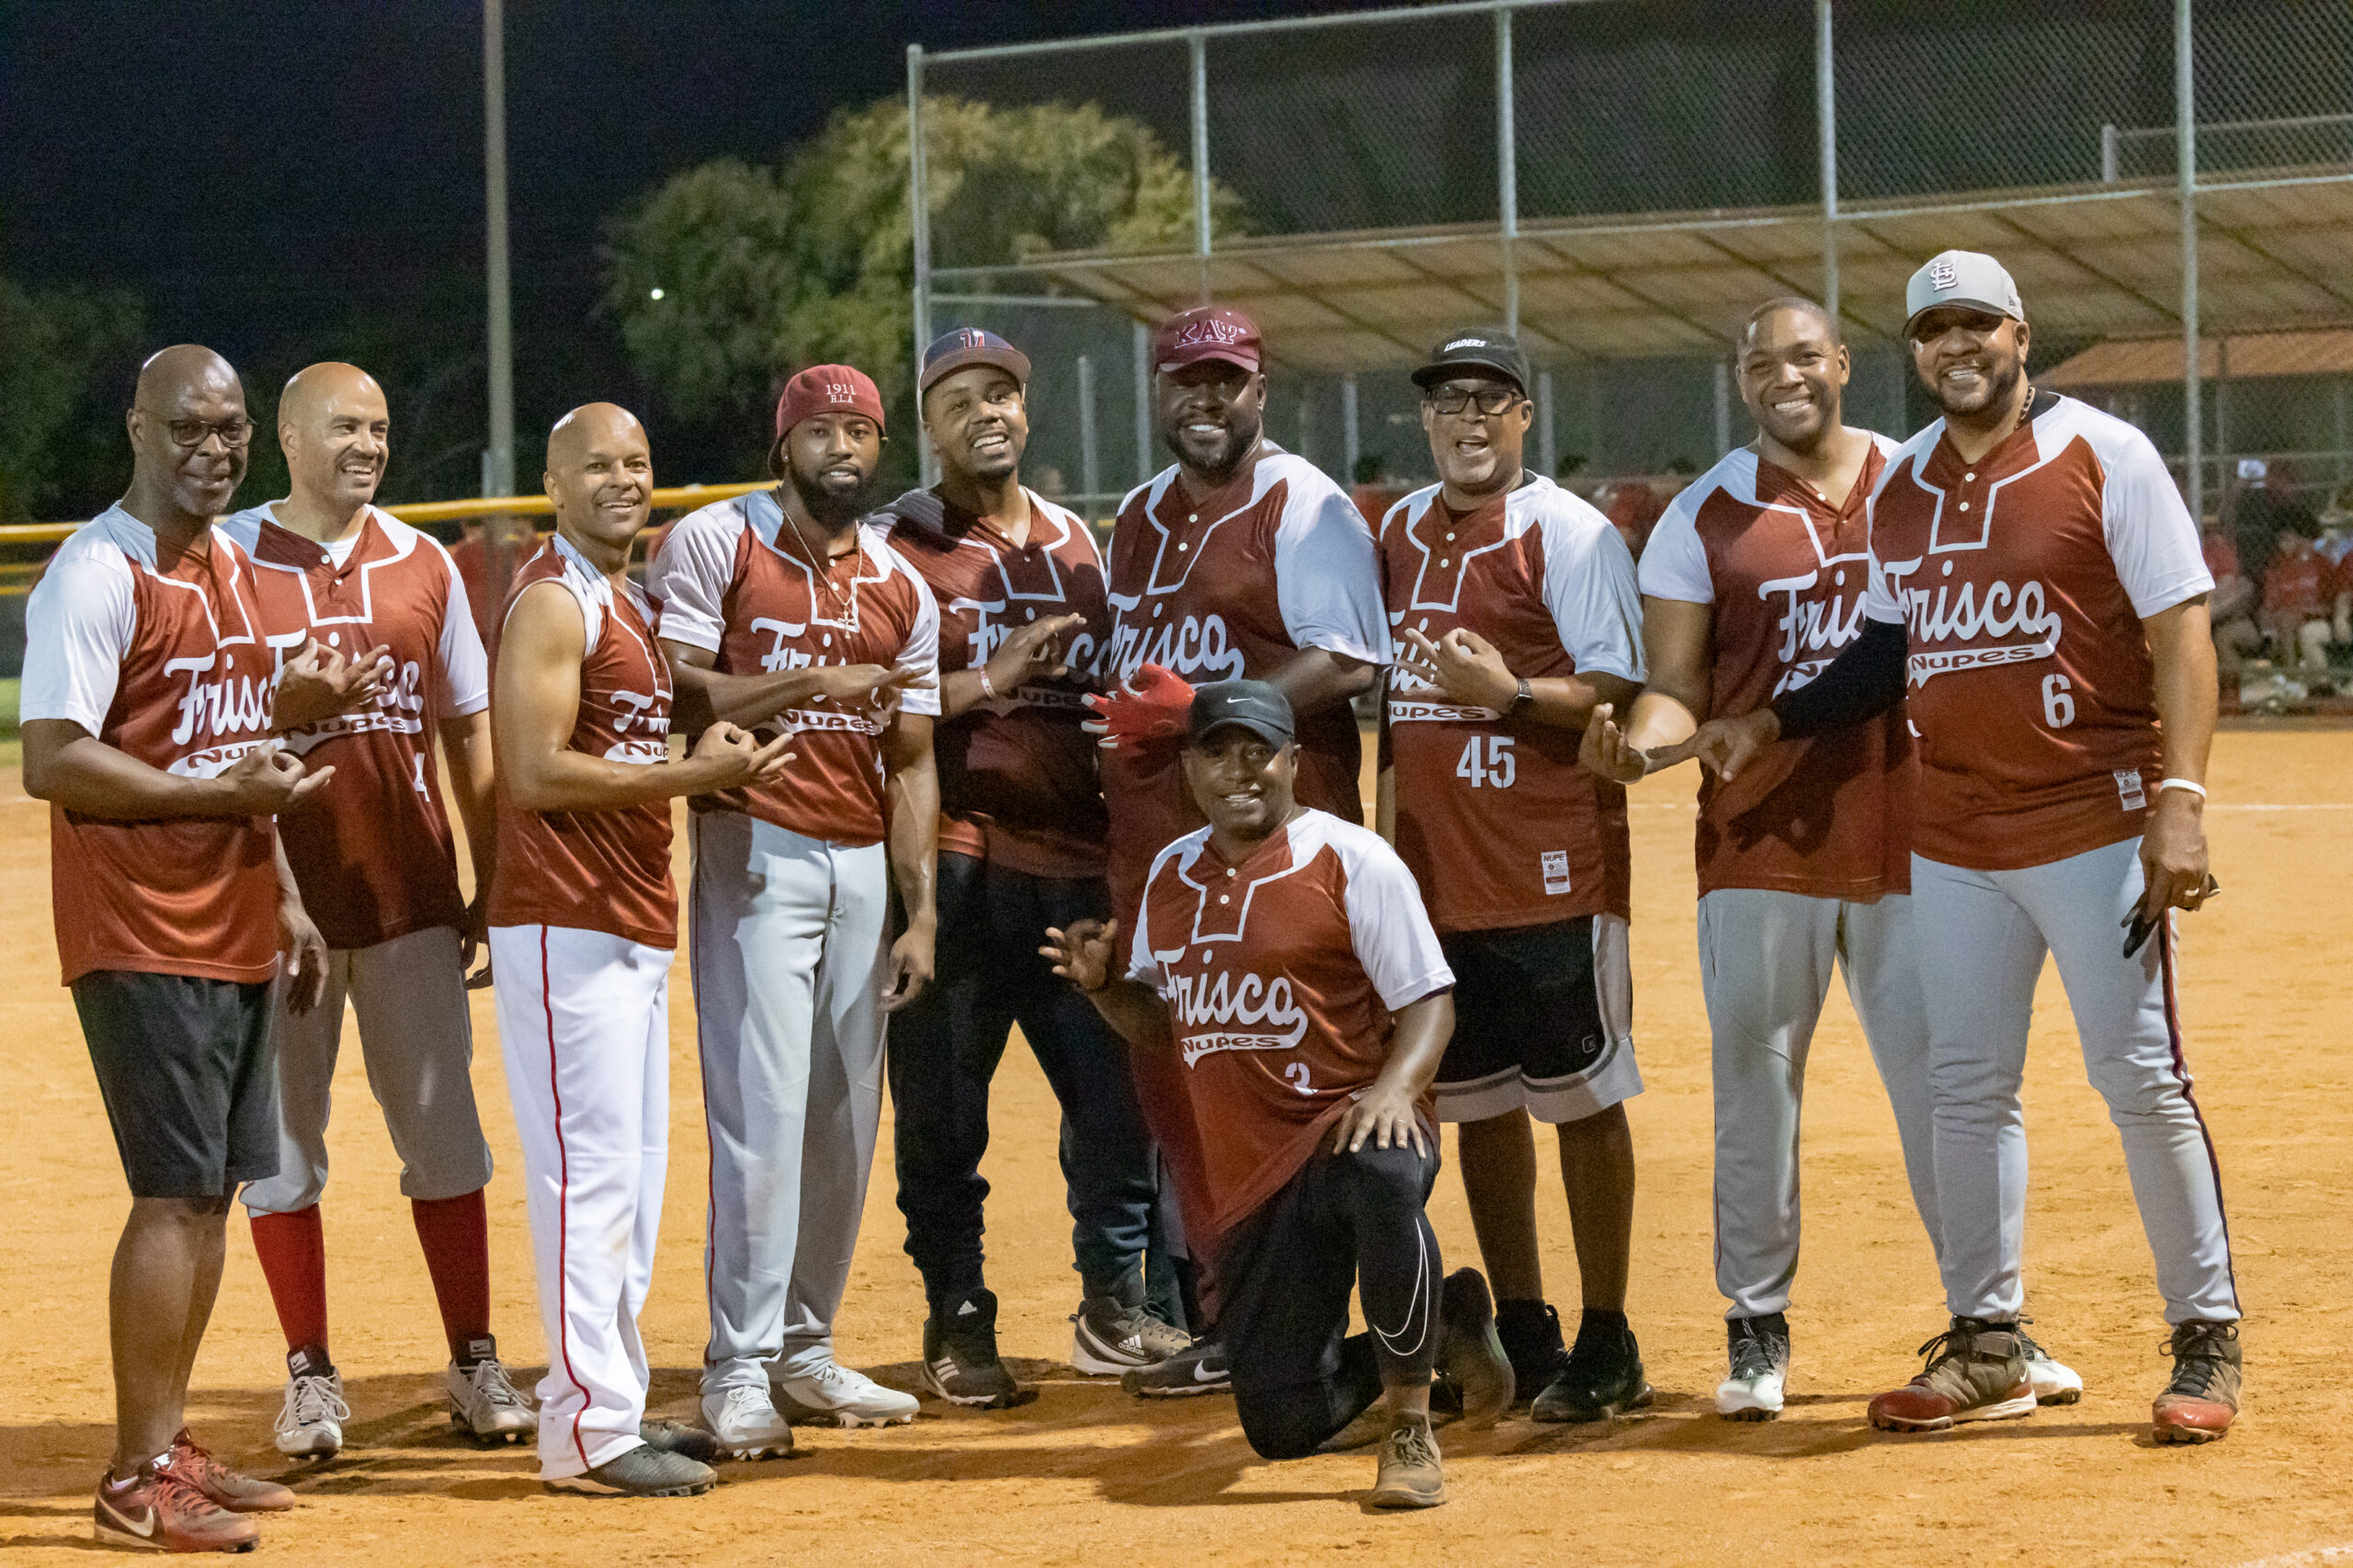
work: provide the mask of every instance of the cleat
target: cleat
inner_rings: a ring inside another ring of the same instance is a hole
[[[808,1374],[777,1379],[772,1389],[776,1407],[792,1423],[829,1425],[850,1428],[912,1423],[919,1403],[915,1396],[884,1387],[867,1377],[827,1359]]]
[[[337,1372],[321,1353],[307,1347],[290,1352],[287,1358],[290,1370],[282,1408],[273,1426],[274,1444],[280,1453],[290,1458],[323,1460],[333,1458],[343,1445],[342,1423],[352,1416]]]
[[[1368,1498],[1369,1506],[1378,1509],[1414,1509],[1434,1507],[1448,1501],[1438,1450],[1427,1418],[1411,1418],[1392,1426],[1382,1444],[1375,1486]]]
[[[1232,1387],[1230,1364],[1223,1346],[1212,1335],[1192,1342],[1188,1347],[1153,1365],[1131,1369],[1121,1375],[1121,1387],[1127,1393],[1144,1398],[1178,1398],[1230,1392]]]
[[[1071,1363],[1074,1369],[1086,1375],[1118,1376],[1136,1369],[1154,1365],[1190,1347],[1190,1337],[1152,1315],[1144,1307],[1144,1288],[1141,1274],[1132,1274],[1121,1279],[1111,1294],[1084,1298],[1079,1312],[1071,1317],[1074,1332]]]
[[[2237,1323],[2190,1319],[2176,1327],[2165,1350],[2176,1361],[2172,1378],[2152,1405],[2153,1439],[2165,1444],[2201,1444],[2221,1439],[2227,1434],[2237,1414],[2242,1383],[2242,1362]]]
[[[252,1551],[258,1545],[260,1530],[255,1520],[219,1506],[171,1466],[171,1454],[149,1461],[130,1480],[119,1483],[109,1474],[102,1476],[93,1506],[93,1534],[97,1542],[140,1550],[176,1552]]]
[[[1918,1353],[1927,1359],[1924,1371],[1904,1387],[1876,1396],[1868,1407],[1871,1426],[1891,1432],[1942,1431],[1962,1422],[2017,1418],[2031,1415],[2038,1406],[2017,1324],[1955,1316],[1949,1330],[1923,1345]]]
[[[1777,1312],[1752,1318],[1736,1317],[1727,1320],[1729,1375],[1716,1392],[1717,1413],[1724,1418],[1750,1422],[1775,1420],[1783,1411],[1786,1374],[1790,1357],[1790,1342],[1785,1314]]]
[[[2084,1387],[2082,1377],[2072,1369],[2057,1361],[2020,1327],[2018,1337],[2026,1353],[2028,1376],[2040,1405],[2060,1405],[2075,1403],[2080,1400]]]
[[[608,1496],[670,1497],[697,1495],[709,1491],[718,1482],[716,1472],[704,1463],[680,1453],[641,1443],[605,1463],[576,1475],[543,1481],[547,1491]]]
[[[718,1450],[734,1460],[754,1460],[772,1457],[789,1457],[794,1449],[790,1425],[776,1408],[766,1386],[733,1385],[703,1396],[700,1412]]]
[[[468,1342],[471,1364],[450,1363],[444,1375],[452,1424],[461,1435],[484,1445],[524,1441],[536,1434],[538,1420],[537,1407],[515,1386],[496,1355],[494,1339],[485,1336]]]
[[[676,1454],[706,1465],[716,1461],[720,1456],[719,1445],[710,1433],[696,1426],[665,1420],[642,1420],[639,1428],[640,1441],[659,1452]]]
[[[218,1507],[238,1514],[281,1511],[293,1508],[298,1495],[281,1483],[252,1478],[227,1467],[195,1441],[185,1426],[176,1436],[165,1460],[171,1472]]]
[[[1636,1337],[1620,1316],[1613,1324],[1587,1315],[1561,1373],[1533,1401],[1530,1415],[1539,1422],[1581,1424],[1609,1420],[1654,1403],[1654,1392],[1646,1381]]]
[[[1527,1404],[1556,1377],[1568,1358],[1557,1310],[1548,1302],[1515,1301],[1495,1302],[1495,1330],[1514,1371],[1515,1404]]]
[[[1512,1405],[1515,1390],[1515,1372],[1498,1335],[1492,1299],[1483,1275],[1467,1267],[1444,1279],[1440,1292],[1440,1333],[1436,1374],[1460,1393],[1462,1425],[1471,1431],[1490,1428]],[[1430,1460],[1434,1471],[1436,1458],[1433,1449]],[[1435,1501],[1443,1501],[1442,1485]]]
[[[995,1332],[997,1302],[993,1292],[983,1289],[964,1297],[938,1303],[925,1324],[923,1382],[935,1395],[954,1404],[975,1408],[1009,1408],[1036,1399],[1036,1391],[1018,1383],[998,1356]]]

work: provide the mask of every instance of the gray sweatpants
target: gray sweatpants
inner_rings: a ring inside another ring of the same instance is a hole
[[[1862,904],[1773,890],[1727,889],[1707,892],[1699,903],[1698,926],[1703,991],[1711,1028],[1715,1132],[1714,1191],[1717,1284],[1730,1303],[1726,1317],[1763,1316],[1787,1310],[1800,1244],[1799,1133],[1807,1055],[1836,967],[1840,968],[1893,1109],[1911,1191],[1933,1246],[1938,1232],[1937,1191],[1932,1170],[1927,1029],[1915,956],[1913,900],[1900,894]]]
[[[710,1328],[703,1381],[704,1392],[807,1373],[832,1358],[832,1324],[847,1284],[876,1142],[881,1096],[888,875],[885,846],[841,847],[733,812],[694,815],[689,949],[711,1163],[706,1267]]]
[[[2214,1152],[2192,1095],[2175,1003],[2173,916],[2131,960],[2121,957],[2121,920],[2141,899],[2143,884],[2136,838],[2035,868],[1986,873],[1913,857],[1914,903],[1922,929],[1937,935],[1920,967],[1930,1019],[1936,1184],[1943,1219],[1941,1266],[1950,1312],[2001,1320],[2019,1313],[2027,1158],[2019,1096],[2033,1000],[2047,952],[2055,959],[2081,1040],[2086,1068],[2119,1131],[2168,1323],[2239,1318]]]

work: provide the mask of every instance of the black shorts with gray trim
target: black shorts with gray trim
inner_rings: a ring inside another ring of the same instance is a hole
[[[1441,934],[1441,946],[1454,975],[1455,1028],[1434,1086],[1438,1113],[1444,1121],[1480,1121],[1524,1108],[1540,1121],[1563,1123],[1590,1117],[1643,1091],[1631,1028],[1631,973],[1625,920],[1604,913],[1536,926]]]
[[[276,1176],[278,1167],[278,1111],[271,1023],[273,984],[125,971],[93,971],[74,980],[71,989],[130,1189],[135,1198],[182,1199],[226,1198],[244,1182]]]

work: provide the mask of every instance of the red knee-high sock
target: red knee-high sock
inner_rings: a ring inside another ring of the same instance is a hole
[[[328,1338],[324,1253],[324,1233],[320,1207],[316,1204],[287,1213],[250,1213],[252,1239],[290,1352],[314,1346],[324,1352]]]
[[[469,1362],[479,1354],[469,1350],[469,1342],[490,1335],[486,1208],[483,1189],[459,1197],[437,1200],[412,1199],[413,1218],[432,1280],[454,1358]]]

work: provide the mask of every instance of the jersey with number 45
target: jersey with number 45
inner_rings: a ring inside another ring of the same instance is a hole
[[[1629,915],[1629,846],[1624,789],[1578,766],[1579,732],[1506,721],[1499,709],[1461,703],[1411,674],[1404,663],[1411,630],[1435,642],[1461,627],[1494,644],[1512,674],[1535,680],[1604,672],[1638,683],[1644,678],[1634,562],[1618,532],[1594,507],[1532,472],[1518,486],[1468,513],[1452,512],[1435,485],[1411,494],[1387,512],[1378,538],[1384,598],[1400,662],[1391,667],[1386,696],[1386,751],[1394,773],[1396,848],[1419,882],[1437,928],[1443,932],[1523,927],[1601,913]]]

